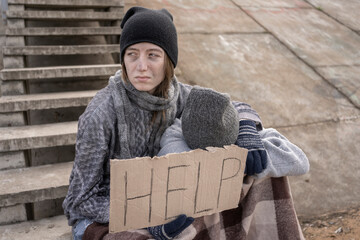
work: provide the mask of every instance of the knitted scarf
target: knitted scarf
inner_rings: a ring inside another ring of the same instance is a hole
[[[110,78],[110,84],[115,84],[115,91],[112,91],[112,95],[118,122],[118,131],[121,131],[120,138],[120,142],[121,150],[120,155],[122,159],[132,158],[130,150],[128,138],[136,137],[134,132],[130,132],[129,123],[133,120],[129,118],[132,108],[135,106],[147,111],[156,112],[165,110],[165,117],[162,117],[162,114],[157,114],[155,121],[151,124],[151,132],[148,144],[148,154],[151,156],[155,156],[158,152],[160,148],[160,140],[162,135],[166,128],[172,124],[175,118],[177,110],[177,101],[179,94],[179,89],[178,82],[175,75],[171,81],[170,87],[168,91],[168,99],[154,96],[146,92],[139,91],[128,81],[124,81],[121,77],[121,71],[118,71],[114,77]]]

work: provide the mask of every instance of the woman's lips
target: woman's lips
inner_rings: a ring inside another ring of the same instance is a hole
[[[144,76],[139,76],[135,78],[140,82],[145,82],[150,80],[150,77]]]

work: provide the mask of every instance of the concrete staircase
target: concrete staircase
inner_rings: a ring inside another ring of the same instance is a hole
[[[98,89],[106,85],[109,77],[119,69],[119,37],[121,30],[119,26],[124,13],[123,0],[8,0],[6,39],[6,46],[3,46],[3,68],[0,73],[0,223],[0,239],[70,239],[70,229],[63,214],[61,204],[66,193],[73,160],[78,118]]]

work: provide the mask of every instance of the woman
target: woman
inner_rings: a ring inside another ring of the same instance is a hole
[[[98,92],[79,119],[75,158],[68,193],[63,203],[63,207],[68,220],[69,225],[73,227],[73,239],[81,239],[84,232],[88,226],[94,222],[103,223],[109,223],[110,159],[126,159],[147,156],[154,156],[158,153],[160,146],[160,139],[165,129],[172,124],[175,118],[180,118],[187,97],[191,87],[178,82],[173,74],[177,63],[178,54],[176,29],[173,23],[171,14],[166,10],[154,10],[138,7],[133,7],[127,11],[121,24],[123,29],[120,41],[120,49],[122,69],[110,78],[108,86]],[[249,118],[249,112],[245,110],[243,118]],[[186,223],[183,228],[190,222],[185,218]],[[254,120],[258,117],[254,114]]]

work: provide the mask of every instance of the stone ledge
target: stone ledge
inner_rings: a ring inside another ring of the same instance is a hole
[[[121,68],[121,64],[110,64],[106,65],[88,65],[52,67],[29,68],[11,69],[3,69],[0,73],[0,77],[3,81],[16,80],[44,79],[61,78],[91,77],[109,77],[115,74],[115,72]]]
[[[12,206],[17,204],[38,202],[43,200],[60,198],[65,197],[68,189],[69,178],[72,168],[74,162],[62,163],[17,169],[7,170],[1,172],[0,179],[0,207]]]
[[[32,55],[66,55],[89,54],[99,54],[116,53],[120,53],[120,46],[117,44],[110,45],[84,45],[62,46],[29,46],[21,47],[7,46],[3,47],[3,54],[5,55],[12,56],[17,55],[15,56]]]
[[[87,106],[87,105],[96,93],[98,91],[85,91],[67,92],[39,94],[18,95],[14,96],[5,96],[0,98],[0,113],[11,112],[15,112],[31,110],[39,110],[46,109],[63,108],[70,107]]]
[[[62,7],[66,6],[75,7],[90,7],[94,8],[99,7],[123,7],[124,5],[124,1],[120,0],[64,0],[60,1],[56,0],[8,0],[8,4],[10,5],[14,4],[30,6],[43,6],[50,7],[48,6]]]
[[[64,215],[43,219],[36,221],[29,221],[15,224],[0,226],[0,233],[1,239],[14,240],[19,240],[17,239],[26,240],[32,240],[36,239],[47,240],[68,240],[72,239],[71,234],[71,227],[68,226],[66,218]]]
[[[111,21],[122,20],[123,13],[119,14],[119,12],[94,12],[86,11],[88,12],[74,11],[9,11],[11,10],[5,12],[8,19],[16,19],[39,20],[53,20],[72,21],[76,20],[77,21]]]
[[[5,34],[8,36],[47,36],[45,37],[54,36],[80,36],[78,35],[84,36],[107,35],[120,35],[121,31],[120,27],[55,27],[41,28],[37,27],[35,28],[10,28],[6,29]]]
[[[73,121],[71,122],[67,122],[48,124],[36,125],[13,127],[4,127],[0,128],[0,152],[4,152],[24,150],[29,149],[50,147],[67,145],[71,145],[75,144],[77,131],[77,121]]]

